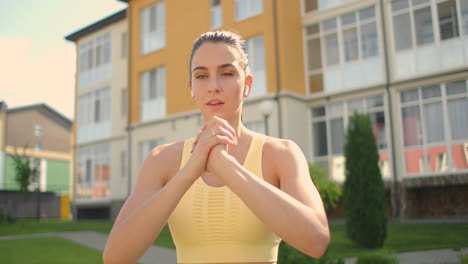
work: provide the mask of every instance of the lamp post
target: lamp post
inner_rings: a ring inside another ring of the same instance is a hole
[[[261,102],[258,107],[260,112],[262,113],[264,118],[265,132],[266,135],[269,135],[269,130],[268,119],[273,110],[273,103],[269,100],[265,100]]]
[[[36,217],[39,219],[41,218],[41,189],[40,191],[41,185],[41,181],[40,168],[41,170],[40,163],[40,158],[36,158],[35,157],[33,167],[34,165],[34,170],[37,183],[36,193],[37,195]],[[41,150],[40,139],[41,135],[42,137],[43,130],[42,126],[36,124],[34,127],[34,134],[36,138],[36,143],[35,148],[34,146],[36,152],[39,152]]]

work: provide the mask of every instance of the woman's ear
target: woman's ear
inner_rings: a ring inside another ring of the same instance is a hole
[[[192,87],[192,82],[193,81],[189,80],[189,86],[191,94],[191,97],[194,98],[194,93]]]
[[[243,93],[244,98],[246,98],[250,95],[252,87],[253,82],[253,78],[252,75],[249,75],[246,77],[244,89],[244,95]]]

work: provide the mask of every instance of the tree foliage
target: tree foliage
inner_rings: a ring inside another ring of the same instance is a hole
[[[15,155],[12,156],[14,164],[15,174],[15,179],[18,184],[19,184],[20,190],[20,191],[24,192],[28,192],[28,186],[33,182],[34,178],[36,175],[37,170],[31,166],[29,157],[25,155],[25,151],[26,147],[24,147],[23,152],[23,154],[18,154],[17,150],[15,148]]]
[[[386,206],[385,189],[380,170],[378,165],[379,159],[379,155],[369,116],[355,113],[350,119],[349,122],[344,150],[346,161],[345,165],[346,175],[343,192],[344,212],[346,223],[346,232],[348,237],[356,244],[369,248],[378,248],[382,247],[387,233],[387,225]]]
[[[309,171],[311,178],[319,192],[325,208],[335,208],[337,201],[341,198],[342,194],[342,190],[339,184],[333,180],[326,177],[327,169],[318,167],[315,163],[309,163]]]

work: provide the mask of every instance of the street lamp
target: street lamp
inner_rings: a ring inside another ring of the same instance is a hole
[[[261,102],[258,107],[259,111],[262,113],[264,118],[265,132],[266,135],[269,135],[269,130],[268,119],[273,110],[273,103],[269,100],[265,100]]]

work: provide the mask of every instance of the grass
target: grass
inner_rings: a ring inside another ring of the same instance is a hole
[[[70,264],[93,263],[101,263],[101,252],[95,249],[89,248],[62,238],[56,237],[46,237],[42,238],[38,238],[6,240],[0,241],[0,247],[1,263],[19,263],[38,264],[42,263],[55,264]]]
[[[107,234],[109,233],[112,227],[112,223],[108,221],[91,221],[75,222],[57,219],[44,219],[39,221],[35,220],[23,220],[11,223],[4,223],[0,224],[0,236],[41,233],[58,232],[85,231],[94,231],[102,233]]]
[[[387,233],[387,238],[382,249],[367,249],[358,247],[354,245],[346,238],[345,229],[345,224],[331,224],[330,227],[332,235],[331,240],[327,254],[330,257],[343,257],[359,256],[370,253],[392,253],[414,251],[449,248],[458,249],[464,247],[468,247],[468,223],[389,223]]]
[[[372,250],[354,246],[345,236],[345,225],[342,223],[331,223],[330,228],[332,234],[327,256],[334,258],[344,258],[354,256],[359,256],[371,253],[392,253],[435,249],[448,248],[460,249],[458,248],[468,247],[468,223],[389,223],[388,227],[387,238],[383,248]],[[82,222],[75,222],[59,220],[44,220],[40,221],[20,221],[8,224],[0,224],[0,236],[10,235],[40,233],[75,231],[95,231],[108,234],[113,226],[111,222],[90,221]],[[167,225],[162,231],[158,238],[154,243],[156,245],[169,248],[175,248]],[[1,256],[4,250],[0,250]]]

